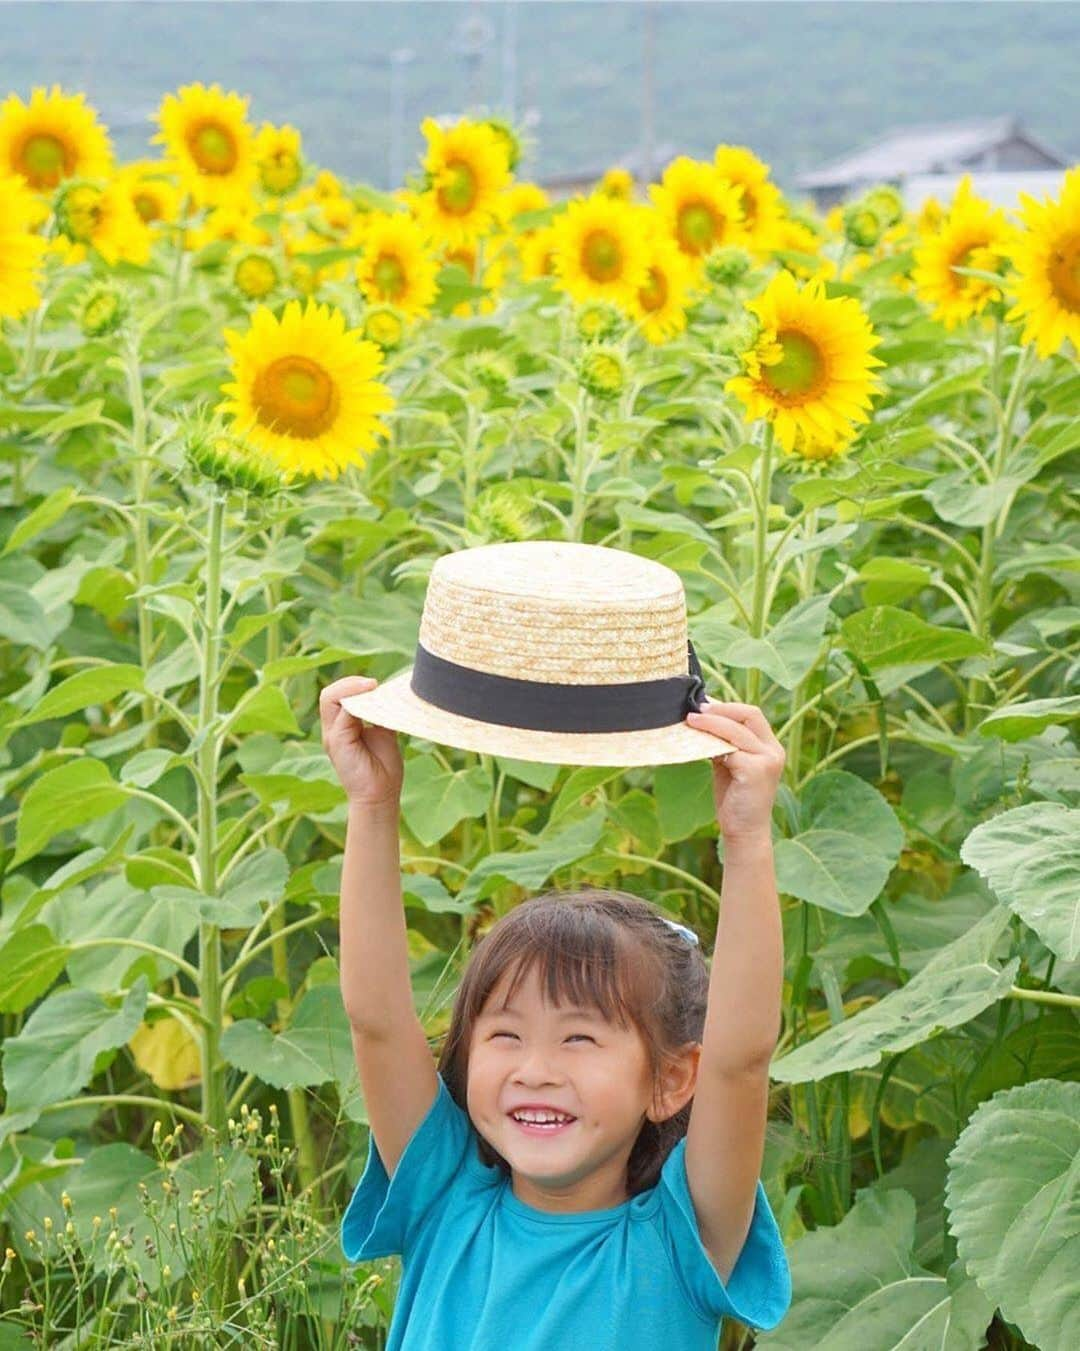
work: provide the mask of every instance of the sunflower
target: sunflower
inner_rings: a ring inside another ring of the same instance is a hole
[[[439,265],[430,249],[422,226],[404,212],[392,214],[373,213],[365,228],[363,238],[364,253],[356,267],[357,285],[371,304],[389,303],[409,317],[415,317],[429,312],[438,291],[437,277]]]
[[[430,187],[416,197],[416,212],[431,235],[451,247],[462,247],[486,232],[496,223],[499,193],[510,181],[505,143],[489,126],[464,120],[444,131],[430,116],[422,122],[421,129],[428,141],[428,150],[423,162],[430,179]]]
[[[83,93],[67,96],[55,85],[47,92],[40,86],[33,90],[29,104],[24,104],[17,95],[11,94],[0,107],[0,171],[20,174],[30,187],[38,191],[50,192],[64,180],[76,175],[92,178],[106,178],[112,170],[112,151],[107,132],[97,121],[95,110],[86,105]]]
[[[949,330],[980,313],[988,304],[1001,298],[1001,288],[986,279],[955,272],[956,267],[975,268],[988,272],[1000,272],[1007,261],[1009,248],[1016,231],[1001,210],[972,194],[970,175],[964,175],[940,229],[916,249],[913,275],[916,291]]]
[[[556,278],[556,258],[558,250],[558,234],[554,225],[548,225],[530,233],[519,242],[521,265],[521,275],[524,280],[533,280],[545,277]]]
[[[748,246],[761,252],[771,248],[783,215],[781,191],[770,180],[770,167],[745,147],[725,144],[715,147],[714,164],[721,177],[738,189]]]
[[[633,200],[634,186],[634,180],[630,171],[620,166],[614,166],[605,172],[597,188],[597,192],[602,195],[628,202]]]
[[[232,205],[243,207],[256,180],[257,168],[254,153],[254,132],[246,117],[248,100],[234,92],[224,93],[216,82],[208,88],[200,83],[193,83],[165,96],[155,116],[162,129],[151,140],[164,145],[170,165],[178,174],[182,184],[196,203],[207,206]]]
[[[870,350],[879,342],[859,304],[851,297],[825,298],[823,281],[813,280],[800,290],[790,272],[779,271],[763,293],[745,306],[761,324],[754,345],[741,355],[745,373],[728,381],[725,387],[745,404],[747,422],[763,416],[774,424],[777,439],[785,452],[793,451],[797,436],[816,443],[837,438],[848,432],[853,423],[868,421],[867,410],[878,383],[872,368],[883,364]]]
[[[252,448],[268,456],[283,470],[334,479],[351,464],[360,465],[379,434],[388,435],[388,428],[378,417],[396,404],[389,390],[376,379],[385,362],[379,346],[346,327],[342,312],[309,300],[302,312],[298,300],[287,303],[280,320],[264,305],[255,310],[247,333],[225,329],[234,379],[220,387],[228,397],[217,408],[235,419],[235,430]]]
[[[631,311],[649,343],[660,344],[677,335],[686,325],[686,304],[695,280],[693,267],[668,235],[656,231],[648,240],[648,256],[647,279],[634,296]]]
[[[945,218],[946,213],[945,209],[935,196],[928,196],[924,201],[915,219],[915,227],[919,235],[933,235],[941,226]]]
[[[698,262],[716,246],[744,242],[743,213],[739,189],[721,176],[715,166],[680,155],[665,170],[660,184],[650,184],[648,191],[662,221],[685,255]]]
[[[279,197],[293,191],[298,185],[302,176],[301,138],[298,130],[288,124],[277,127],[270,123],[263,123],[255,140],[254,152],[259,180],[265,191]]]
[[[135,210],[124,186],[118,180],[103,184],[78,179],[66,182],[57,195],[54,205],[57,229],[70,245],[64,252],[64,261],[70,264],[81,261],[86,255],[87,247],[93,247],[111,266],[122,260],[140,264],[147,263],[150,254],[151,240],[149,229]]]
[[[0,316],[17,317],[37,306],[41,299],[38,289],[42,264],[46,249],[46,242],[32,231],[35,202],[22,177],[0,170]]]
[[[1045,199],[1041,204],[1025,192],[1021,194],[1021,213],[1025,228],[1015,247],[1015,304],[1006,317],[1024,319],[1022,342],[1035,342],[1038,355],[1044,358],[1058,349],[1064,339],[1069,339],[1074,349],[1080,351],[1080,167],[1075,167],[1066,173],[1060,200]]]
[[[596,195],[571,201],[565,210],[553,223],[557,245],[555,257],[556,274],[561,288],[577,300],[610,299],[628,311],[639,289],[647,282],[648,252],[642,222],[645,209]]]
[[[165,224],[177,221],[179,214],[179,192],[167,176],[167,166],[152,160],[140,160],[123,165],[117,172],[117,181],[127,193],[133,207],[140,218],[150,227],[159,222]]]

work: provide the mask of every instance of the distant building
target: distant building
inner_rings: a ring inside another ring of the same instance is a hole
[[[609,168],[618,167],[626,169],[633,175],[639,196],[643,197],[643,150],[637,148],[614,158],[602,167],[540,177],[535,180],[556,200],[587,193],[597,186]],[[681,153],[674,143],[664,142],[654,146],[651,158],[652,172],[648,181],[658,181],[667,165]]]
[[[975,192],[1008,207],[1016,203],[1020,189],[1038,197],[1057,190],[1070,160],[1036,140],[1013,118],[1003,117],[983,120],[899,128],[863,148],[796,177],[795,182],[822,210],[856,196],[875,184],[888,183],[899,188],[909,209],[915,209],[930,195],[943,202],[950,198],[962,175],[970,172]]]

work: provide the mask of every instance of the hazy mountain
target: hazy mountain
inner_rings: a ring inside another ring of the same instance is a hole
[[[606,166],[641,141],[646,5],[624,0],[573,2],[412,3],[408,0],[325,3],[80,2],[0,3],[0,92],[27,95],[36,83],[84,90],[106,120],[124,159],[146,152],[151,115],[164,93],[192,80],[215,81],[249,95],[252,118],[291,122],[303,132],[307,151],[318,163],[386,187],[392,163],[413,166],[424,143],[418,128],[423,115],[463,111],[472,95],[501,112],[512,88],[519,117],[527,113],[536,145],[523,171],[533,176]],[[719,140],[747,144],[771,162],[780,182],[897,124],[1010,114],[1064,155],[1080,159],[1076,54],[1080,47],[1080,4],[1060,3],[719,3],[654,0],[653,8],[654,139],[693,155],[708,155]],[[399,67],[400,116],[393,117],[390,52],[410,48],[414,59]],[[478,54],[465,54],[470,33]]]

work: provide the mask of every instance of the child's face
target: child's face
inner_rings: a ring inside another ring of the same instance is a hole
[[[609,1208],[627,1200],[626,1163],[644,1120],[665,1120],[692,1096],[698,1055],[692,1054],[672,1085],[667,1084],[658,1109],[652,1100],[652,1079],[646,1049],[638,1030],[605,1021],[595,1010],[578,1013],[548,1005],[543,999],[535,967],[523,980],[507,1013],[496,1012],[504,1003],[508,981],[499,982],[474,1026],[468,1069],[467,1106],[473,1125],[511,1166],[515,1196],[539,1209],[567,1212]],[[550,1132],[519,1126],[510,1113],[528,1103],[545,1105],[576,1118],[567,1126]]]

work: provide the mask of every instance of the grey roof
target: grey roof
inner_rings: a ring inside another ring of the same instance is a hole
[[[1066,163],[1060,156],[1040,145],[1011,116],[946,124],[918,124],[897,129],[869,145],[832,161],[815,170],[798,175],[795,182],[802,188],[824,187],[855,182],[894,179],[917,173],[939,172],[963,168],[966,161],[1017,135],[1053,159]]]

